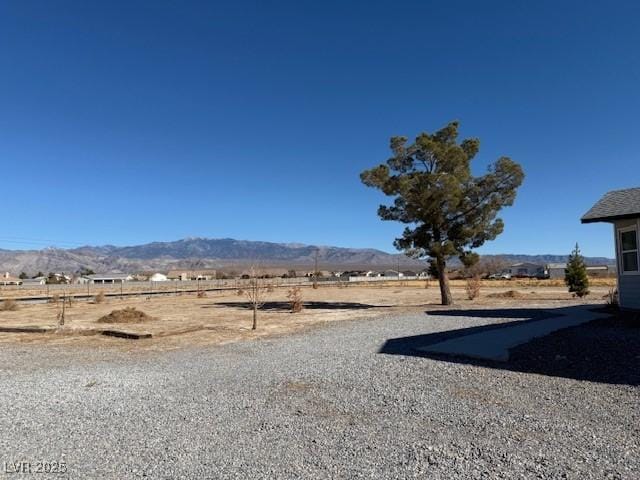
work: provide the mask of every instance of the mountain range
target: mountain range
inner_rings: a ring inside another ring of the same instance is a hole
[[[316,256],[320,270],[350,269],[425,268],[425,261],[411,259],[402,254],[391,254],[379,250],[240,240],[231,239],[187,238],[170,242],[154,242],[142,245],[121,247],[109,245],[101,246],[88,246],[66,249],[52,247],[39,250],[0,250],[0,271],[15,274],[22,272],[32,275],[38,272],[73,272],[88,268],[97,272],[117,272],[164,271],[176,268],[189,268],[193,269],[210,268],[223,269],[242,268],[254,264],[266,268],[310,268],[315,264]],[[507,254],[482,257],[501,257],[505,262],[560,263],[566,261],[567,255],[523,255]],[[587,264],[615,264],[614,260],[602,257],[590,257],[586,258]],[[456,259],[452,259],[451,266],[458,263]]]

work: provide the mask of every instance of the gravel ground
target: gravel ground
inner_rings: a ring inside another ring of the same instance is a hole
[[[377,353],[386,340],[491,323],[496,319],[411,314],[334,324],[295,335],[206,348],[157,353],[135,354],[104,350],[65,349],[61,347],[4,346],[0,354],[0,453],[0,478],[25,478],[31,476],[2,473],[16,462],[66,462],[67,473],[52,478],[376,478],[506,478],[640,478],[640,389],[630,384],[594,382],[411,356]]]

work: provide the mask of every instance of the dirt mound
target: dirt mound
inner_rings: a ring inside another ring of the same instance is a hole
[[[523,294],[517,291],[513,290],[508,290],[510,291],[487,294],[487,297],[494,298],[508,298],[517,299],[522,298],[525,296]]]
[[[151,321],[155,319],[144,312],[140,311],[133,307],[127,307],[120,310],[115,310],[97,320],[98,323],[137,323]]]

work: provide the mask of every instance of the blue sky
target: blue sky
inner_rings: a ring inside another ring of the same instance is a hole
[[[485,253],[568,253],[577,240],[586,255],[614,256],[610,225],[580,225],[579,218],[606,190],[640,186],[637,146],[640,104],[640,5],[636,2],[490,2],[331,2],[182,2],[164,1],[56,2],[27,0],[0,3],[0,155],[3,223],[0,232],[0,248],[111,244],[124,245],[194,236],[219,237],[377,248],[388,251],[403,226],[378,220],[375,209],[385,197],[359,183],[359,172],[389,158],[388,137],[436,130],[454,118],[461,122],[462,136],[477,136],[483,142],[473,170],[480,175],[495,158],[506,154],[522,164],[527,176],[514,206],[504,212],[505,234],[481,249]]]

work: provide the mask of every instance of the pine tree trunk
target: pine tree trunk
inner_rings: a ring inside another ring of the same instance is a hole
[[[253,305],[253,319],[252,330],[256,330],[257,328],[257,305],[255,302]]]
[[[437,263],[438,277],[441,295],[441,305],[453,305],[453,298],[451,294],[448,277],[446,271],[446,262],[444,258],[438,256]]]

